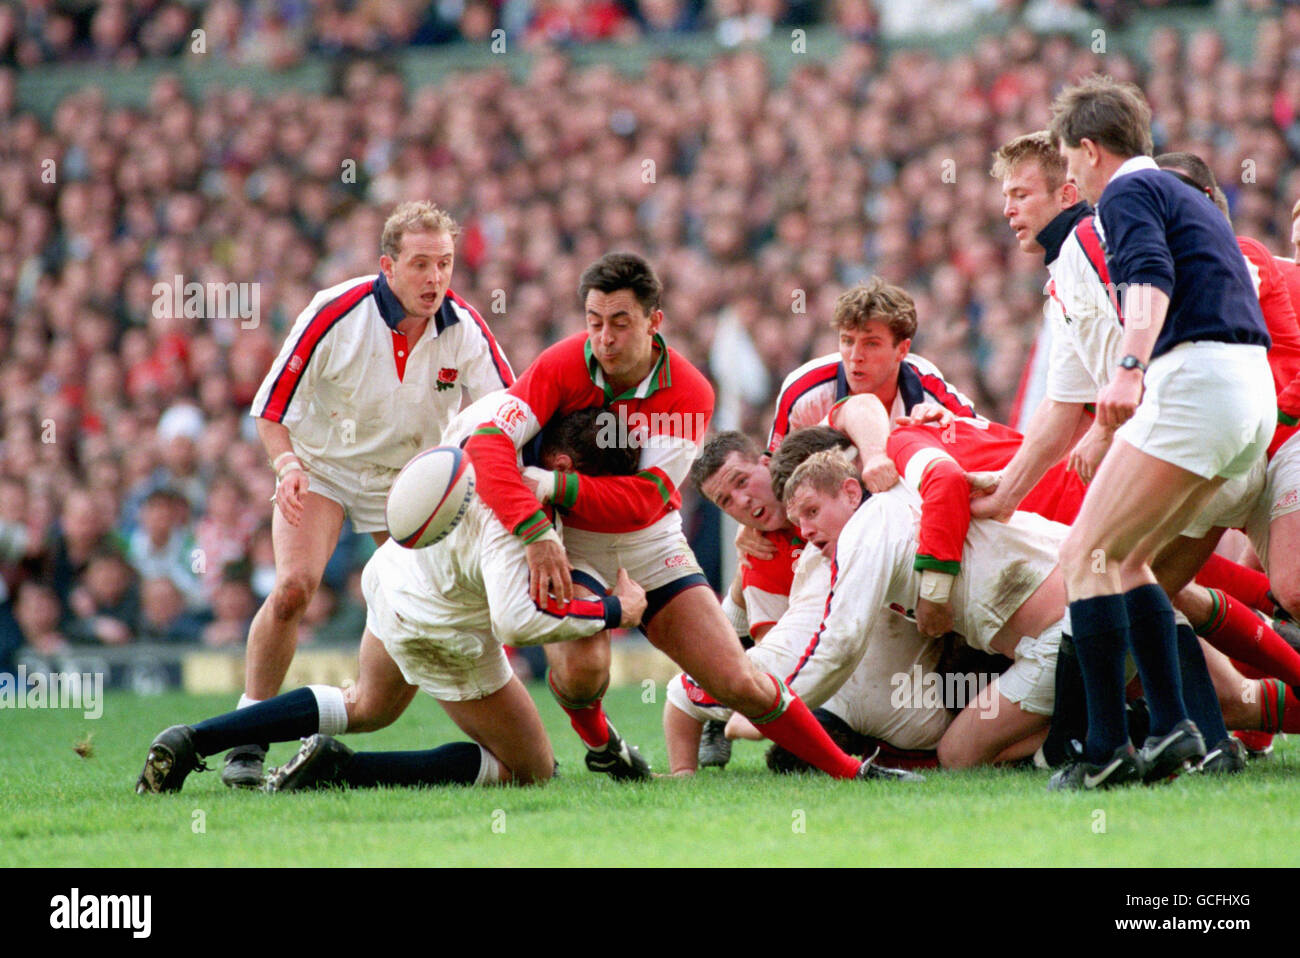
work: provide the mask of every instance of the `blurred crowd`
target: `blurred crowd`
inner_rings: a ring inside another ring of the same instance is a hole
[[[283,70],[310,54],[371,53],[454,42],[487,42],[497,37],[530,48],[608,41],[627,42],[686,33],[710,33],[726,47],[765,38],[776,29],[829,21],[854,39],[872,39],[879,28],[878,0],[433,0],[71,0],[0,0],[0,65],[32,66],[43,63],[82,62],[129,65],[148,58],[211,55],[226,61]],[[1079,13],[1092,13],[1119,25],[1144,8],[1209,5],[1213,0],[908,0],[912,20],[921,27],[943,21],[926,8],[967,7],[973,15],[1000,11],[1035,24],[1077,25]],[[1264,10],[1283,5],[1284,0],[1244,0],[1249,9]]]
[[[645,253],[664,277],[667,338],[718,382],[725,423],[764,434],[780,378],[806,359],[836,348],[827,324],[837,294],[876,273],[915,296],[921,328],[912,348],[938,364],[990,417],[1006,420],[1041,316],[1044,264],[1015,250],[988,167],[996,145],[1046,124],[1051,96],[1066,81],[1098,69],[1141,83],[1154,107],[1157,150],[1190,149],[1209,160],[1232,204],[1236,229],[1289,256],[1290,210],[1300,187],[1300,7],[1262,22],[1249,63],[1230,62],[1217,33],[1157,32],[1145,63],[1096,54],[1076,40],[1018,29],[976,40],[970,53],[945,61],[917,48],[884,57],[873,43],[850,43],[833,63],[802,62],[778,85],[762,56],[740,50],[697,65],[663,58],[634,78],[604,66],[575,69],[561,52],[543,53],[520,83],[499,68],[461,73],[438,86],[408,89],[397,74],[363,58],[348,65],[336,96],[284,92],[264,100],[242,89],[212,89],[192,100],[173,76],[158,80],[146,109],[111,107],[95,88],[65,98],[48,124],[16,109],[14,72],[0,69],[0,369],[0,657],[22,641],[45,653],[79,641],[114,645],[144,639],[237,646],[274,575],[269,524],[274,480],[246,413],[251,398],[293,319],[317,290],[376,270],[384,214],[401,198],[434,198],[462,223],[453,288],[483,312],[518,372],[546,345],[580,326],[576,287],[581,268],[610,248]],[[309,615],[308,638],[360,634],[357,574],[370,540],[347,538]],[[253,290],[251,312],[192,300],[188,287]]]

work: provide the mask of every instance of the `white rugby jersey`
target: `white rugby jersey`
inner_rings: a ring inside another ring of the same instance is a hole
[[[1111,284],[1104,254],[1092,214],[1080,217],[1074,228],[1061,244],[1059,254],[1048,264],[1049,280],[1045,290],[1048,297],[1046,308],[1051,324],[1051,348],[1047,378],[1046,398],[1064,403],[1094,403],[1100,389],[1107,384],[1122,355],[1123,327],[1117,306],[1123,306]]]
[[[822,423],[835,404],[851,395],[840,355],[836,352],[811,360],[797,368],[785,378],[778,395],[776,409],[767,447],[767,452],[774,452],[790,432]],[[937,366],[920,356],[909,352],[900,365],[897,393],[892,408],[888,410],[891,429],[895,418],[907,415],[918,402],[937,403],[959,416],[978,417],[970,400],[946,380]]]
[[[249,414],[286,425],[296,452],[305,459],[325,459],[352,469],[400,469],[414,454],[440,443],[443,431],[460,406],[464,389],[474,398],[511,385],[515,375],[482,316],[450,290],[413,350],[395,327],[405,313],[381,272],[378,276],[355,278],[318,293],[297,318],[279,354],[257,392]]]

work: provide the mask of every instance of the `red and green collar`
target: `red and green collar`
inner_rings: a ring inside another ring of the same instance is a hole
[[[584,345],[584,353],[589,374],[593,383],[604,392],[606,404],[620,400],[645,399],[659,389],[671,387],[671,373],[668,349],[661,335],[656,332],[652,338],[659,350],[657,361],[647,376],[636,386],[619,395],[614,395],[592,350],[589,339]]]

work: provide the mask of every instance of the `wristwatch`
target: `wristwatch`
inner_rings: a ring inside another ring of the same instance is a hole
[[[1147,370],[1148,366],[1131,353],[1122,357],[1118,364],[1119,368],[1130,370],[1135,368],[1139,370],[1144,374]]]

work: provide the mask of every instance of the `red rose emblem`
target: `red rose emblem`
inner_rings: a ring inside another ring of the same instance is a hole
[[[441,368],[438,373],[437,388],[440,391],[446,390],[452,388],[456,382],[458,371],[456,368]]]

